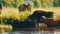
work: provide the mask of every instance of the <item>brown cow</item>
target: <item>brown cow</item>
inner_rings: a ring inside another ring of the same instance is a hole
[[[28,4],[21,4],[18,8],[19,11],[25,11],[26,10],[31,11],[31,7],[30,3],[26,3]]]

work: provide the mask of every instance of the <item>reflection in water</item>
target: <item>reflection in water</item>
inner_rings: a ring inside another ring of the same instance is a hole
[[[55,32],[47,31],[43,32],[45,31],[41,32],[43,31],[16,31],[14,32],[9,33],[12,34],[59,34],[60,32]],[[10,34],[7,32],[3,33],[6,34]]]

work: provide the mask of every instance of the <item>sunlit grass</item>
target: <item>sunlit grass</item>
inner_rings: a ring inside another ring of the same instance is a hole
[[[19,12],[17,8],[13,8],[7,7],[9,8],[3,7],[1,17],[4,18],[10,18],[10,17],[14,19],[27,19],[29,15],[30,15],[36,10],[43,10],[48,12],[49,11],[54,12],[54,16],[53,19],[57,20],[55,19],[60,18],[60,8],[59,7],[55,8],[56,7],[46,8],[32,8],[32,11],[29,11],[27,10],[23,12]]]

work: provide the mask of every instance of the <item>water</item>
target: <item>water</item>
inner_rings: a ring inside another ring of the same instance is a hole
[[[56,32],[46,31],[45,32],[39,31],[14,31],[16,32],[12,32],[9,34],[59,34],[60,32]],[[5,32],[4,34],[8,34],[9,32]]]

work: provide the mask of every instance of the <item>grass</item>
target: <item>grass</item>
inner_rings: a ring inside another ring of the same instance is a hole
[[[23,12],[19,12],[18,9],[14,8],[9,8],[11,7],[5,8],[5,7],[2,9],[1,18],[10,18],[10,17],[14,19],[27,19],[29,15],[30,15],[34,12],[30,11],[27,11],[27,10]]]
[[[27,11],[27,10],[24,12],[19,12],[17,8],[13,8],[7,7],[9,8],[3,7],[1,17],[4,18],[9,18],[10,17],[14,19],[24,19],[28,18],[28,16],[32,14],[35,10],[39,10],[50,11],[54,12],[54,17],[52,17],[56,20],[58,18],[60,18],[60,8],[59,7],[55,8],[57,7],[45,8],[32,8],[32,11]]]

